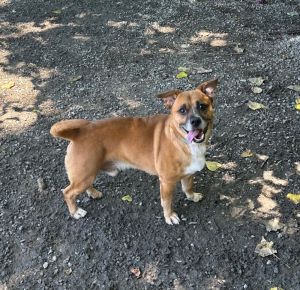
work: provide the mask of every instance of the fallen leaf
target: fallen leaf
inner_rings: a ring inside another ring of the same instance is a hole
[[[256,86],[261,86],[263,84],[264,80],[262,77],[259,77],[255,78],[249,78],[248,80],[250,81],[251,85]]]
[[[295,108],[296,110],[300,110],[300,98],[297,98],[295,101]]]
[[[52,13],[58,15],[62,13],[62,10],[60,9],[55,9],[57,10],[52,10]]]
[[[255,249],[255,254],[256,252],[259,256],[264,257],[268,256],[273,255],[278,252],[276,251],[278,250],[273,249],[273,244],[272,240],[271,242],[266,241],[264,237],[262,237],[261,242],[258,244],[257,245]]]
[[[300,14],[298,12],[294,11],[292,12],[288,12],[287,15],[292,16],[297,16]]]
[[[262,93],[263,90],[259,87],[252,87],[251,89],[253,93],[258,94]]]
[[[212,69],[208,69],[201,67],[197,67],[199,68],[196,68],[193,70],[194,74],[202,74],[211,73],[212,71]]]
[[[284,224],[280,222],[279,218],[275,218],[273,219],[272,219],[266,222],[266,229],[268,232],[277,231],[283,228],[284,226]]]
[[[240,45],[237,45],[232,49],[239,54],[243,53],[245,49],[240,47],[238,46]]]
[[[293,90],[299,92],[300,92],[300,85],[291,85],[287,87],[288,89]]]
[[[265,105],[264,105],[260,103],[250,101],[249,100],[247,104],[248,106],[251,110],[255,110],[262,109],[266,108]]]
[[[79,76],[75,76],[69,79],[70,84],[71,83],[74,83],[83,78],[82,77],[80,74]]]
[[[270,290],[285,290],[283,288],[279,287],[274,287],[270,288]]]
[[[131,266],[130,271],[136,278],[140,278],[141,276],[141,272],[139,268],[137,267],[132,267]]]
[[[178,66],[178,71],[183,72],[181,71],[186,72],[187,72],[190,70],[186,67],[184,67],[180,66],[179,68]]]
[[[206,161],[206,165],[207,169],[211,171],[215,171],[221,167],[223,166],[219,163],[214,161]]]
[[[254,155],[252,151],[249,149],[245,150],[244,152],[242,152],[240,156],[244,158],[252,157]]]
[[[186,78],[188,75],[188,73],[184,71],[182,71],[176,75],[176,78],[179,79]]]
[[[132,202],[132,197],[130,195],[126,195],[121,198],[123,201]]]
[[[296,204],[300,203],[300,194],[298,194],[288,193],[287,196],[287,198],[291,200],[292,202]]]
[[[1,87],[3,89],[10,89],[15,86],[15,82],[13,81],[9,81],[9,82],[2,84]]]

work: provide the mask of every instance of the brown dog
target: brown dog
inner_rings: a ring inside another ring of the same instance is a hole
[[[175,90],[160,94],[158,98],[162,99],[166,107],[171,109],[171,114],[139,118],[130,117],[105,119],[97,121],[77,120],[67,120],[56,123],[51,129],[51,134],[56,137],[61,137],[70,141],[65,159],[65,164],[70,184],[62,191],[70,213],[76,220],[86,215],[86,211],[76,206],[76,197],[85,191],[94,198],[100,198],[103,194],[92,187],[97,174],[101,170],[112,176],[117,175],[118,171],[127,168],[136,168],[158,176],[160,181],[160,192],[165,221],[169,224],[179,224],[179,217],[172,209],[173,192],[177,182],[181,181],[183,190],[189,200],[196,202],[202,199],[202,194],[193,191],[193,173],[202,170],[205,164],[205,157],[206,145],[211,133],[214,112],[213,107],[213,97],[217,84],[217,80],[212,80],[199,85],[195,90],[187,91]]]

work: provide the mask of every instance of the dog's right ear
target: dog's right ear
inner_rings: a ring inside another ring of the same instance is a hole
[[[175,89],[177,90],[173,90],[161,93],[162,94],[157,95],[157,98],[162,99],[166,108],[171,109],[177,97],[182,91],[183,90]]]

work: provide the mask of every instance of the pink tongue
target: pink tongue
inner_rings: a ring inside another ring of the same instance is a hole
[[[189,131],[189,133],[187,135],[187,140],[191,143],[195,137],[199,134],[199,131],[195,130],[196,131]]]

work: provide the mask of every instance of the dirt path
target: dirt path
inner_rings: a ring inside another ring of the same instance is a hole
[[[276,286],[288,290],[300,290],[300,237],[299,232],[300,208],[285,197],[288,193],[299,193],[300,158],[300,116],[294,105],[300,93],[286,88],[300,83],[300,1],[219,1],[137,0],[119,1],[97,0],[83,1],[1,0],[0,5],[0,109],[1,150],[0,155],[0,289],[197,289],[269,289]],[[196,189],[205,194],[205,199],[199,204],[188,202],[178,187],[174,205],[182,220],[180,226],[169,226],[163,221],[159,198],[159,188],[157,178],[134,170],[123,172],[116,178],[100,175],[95,186],[104,192],[103,200],[93,201],[84,195],[78,202],[89,212],[85,219],[77,221],[70,218],[60,190],[68,184],[62,162],[67,142],[51,139],[48,128],[55,122],[64,118],[82,118],[93,119],[111,116],[146,115],[165,111],[154,95],[164,90],[176,88],[188,89],[203,81],[215,77],[221,80],[216,99],[216,123],[207,159],[221,163],[223,167],[214,172],[206,169],[195,177]],[[261,258],[254,250],[263,237],[272,242],[277,254]],[[282,225],[281,229],[268,233],[265,223],[277,217]],[[189,72],[189,78],[175,79],[178,68],[185,66]],[[267,108],[253,111],[248,108],[247,101],[263,103]],[[249,78],[264,78],[263,84],[251,85]],[[255,154],[247,158],[241,157],[241,153],[248,149]],[[133,202],[122,202],[121,197],[128,194],[132,196]],[[140,279],[130,272],[135,267],[142,273]],[[256,85],[263,91],[256,95],[251,89]]]

